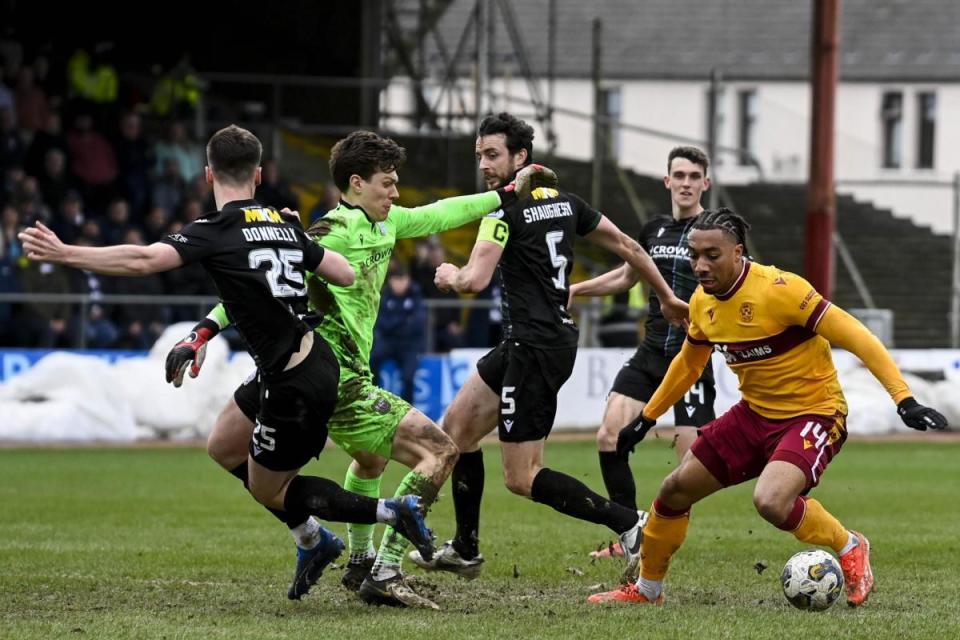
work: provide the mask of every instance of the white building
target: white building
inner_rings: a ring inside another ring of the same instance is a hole
[[[677,136],[673,140],[619,128],[611,138],[619,163],[640,173],[662,175],[668,150],[685,139],[703,141],[707,138],[709,77],[713,67],[721,73],[718,142],[722,147],[747,148],[761,164],[764,180],[801,183],[807,179],[810,120],[809,67],[813,0],[556,0],[557,20],[554,95],[556,151],[562,156],[588,160],[592,154],[591,24],[596,17],[602,21],[602,83],[607,113],[625,125],[637,125]],[[836,105],[835,165],[838,188],[945,233],[952,231],[952,179],[960,167],[960,3],[955,0],[838,0],[841,4],[840,82]],[[537,145],[545,145],[546,133],[534,117],[530,89],[520,70],[526,57],[543,99],[552,93],[548,81],[548,0],[504,2],[481,0],[493,21],[488,87],[483,96],[483,111],[511,110],[537,126]],[[463,113],[474,110],[475,34],[471,17],[478,0],[453,0],[437,22],[437,32],[452,53],[463,38],[465,54],[455,66],[459,92],[441,91],[446,65],[432,36],[426,40],[425,94],[429,102]],[[759,172],[731,151],[714,158],[715,176],[728,185],[756,180]],[[381,99],[385,110],[396,114],[413,110],[409,78],[394,78]],[[523,38],[522,55],[504,26],[506,3]],[[396,131],[409,127],[409,121],[394,118],[381,124]],[[475,124],[466,118],[455,122],[457,128],[468,133]]]

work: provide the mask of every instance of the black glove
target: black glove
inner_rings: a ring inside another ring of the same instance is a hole
[[[621,429],[618,435],[616,451],[619,456],[625,459],[633,452],[636,445],[643,440],[647,433],[656,423],[656,421],[645,417],[641,412],[640,416],[626,426]]]
[[[518,171],[513,180],[505,186],[496,190],[500,197],[502,206],[508,206],[517,200],[521,200],[529,197],[533,190],[543,187],[556,189],[559,185],[558,178],[554,171],[542,165],[536,164],[530,164]]]
[[[941,430],[946,429],[948,425],[944,416],[934,409],[921,405],[912,397],[908,397],[901,401],[897,407],[897,411],[904,423],[910,428],[922,431],[929,429]]]
[[[179,388],[182,384],[184,374],[189,366],[191,378],[197,378],[204,360],[207,342],[218,334],[220,329],[216,322],[207,317],[195,326],[191,333],[175,345],[168,354],[165,363],[166,381]]]

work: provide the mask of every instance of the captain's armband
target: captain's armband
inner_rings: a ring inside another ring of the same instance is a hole
[[[478,241],[483,240],[495,243],[502,247],[506,246],[509,236],[509,225],[501,219],[488,216],[481,220],[480,226],[477,238]]]

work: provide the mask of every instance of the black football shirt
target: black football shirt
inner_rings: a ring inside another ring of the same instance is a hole
[[[497,267],[502,283],[502,307],[504,338],[544,348],[568,348],[577,345],[579,334],[577,326],[566,309],[574,258],[573,248],[575,236],[588,234],[598,226],[603,216],[576,195],[552,189],[538,188],[530,196],[488,215],[482,222],[479,239],[496,242],[505,248]]]
[[[672,216],[658,216],[650,220],[642,227],[637,240],[652,258],[660,273],[677,297],[688,302],[699,283],[692,269],[689,258],[688,235],[699,216],[676,221]],[[652,292],[649,297],[648,318],[645,325],[646,330],[643,347],[665,356],[672,357],[679,352],[686,335],[684,330],[670,325],[663,316],[659,299]]]
[[[267,375],[279,373],[286,365],[291,355],[298,350],[303,334],[310,329],[301,317],[307,312],[307,292],[305,282],[305,271],[314,271],[323,259],[324,249],[307,237],[303,230],[286,222],[275,209],[261,205],[253,200],[229,202],[222,210],[208,214],[187,225],[177,233],[165,236],[161,241],[175,248],[186,265],[198,261],[211,276],[232,322],[246,342],[258,367]]]

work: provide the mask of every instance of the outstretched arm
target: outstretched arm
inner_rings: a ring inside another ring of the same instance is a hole
[[[814,330],[830,342],[855,354],[885,388],[897,406],[898,413],[908,427],[919,430],[934,429],[945,429],[947,425],[946,419],[934,409],[921,405],[915,400],[911,391],[895,362],[881,342],[858,320],[840,308],[830,305],[823,313],[822,317]]]
[[[117,245],[106,247],[89,247],[64,244],[53,231],[38,221],[34,227],[24,229],[19,235],[28,258],[32,260],[57,263],[72,267],[105,275],[128,276],[139,276],[171,270],[183,264],[182,258],[174,248],[166,244],[156,243],[147,246],[133,245]]]
[[[641,413],[646,417],[655,420],[681,399],[701,375],[709,359],[713,349],[709,344],[696,344],[687,339],[683,343],[680,351],[671,362],[665,375],[659,386]]]
[[[821,335],[831,343],[851,352],[859,358],[883,385],[896,404],[913,395],[893,359],[880,341],[857,319],[834,305],[829,305],[815,329],[817,334]]]
[[[625,234],[604,216],[597,227],[585,236],[587,240],[604,248],[620,257],[642,278],[650,284],[659,299],[664,317],[673,325],[686,327],[688,322],[688,305],[677,297],[659,272],[651,258],[638,242]]]
[[[618,267],[592,279],[573,284],[570,290],[571,297],[579,296],[592,297],[598,297],[625,292],[632,288],[641,278],[641,274],[626,263]]]
[[[538,164],[531,164],[520,170],[511,183],[494,191],[471,195],[448,198],[423,206],[409,209],[398,207],[392,209],[390,215],[395,221],[398,239],[420,237],[449,230],[479,219],[503,206],[507,206],[518,199],[526,198],[534,189],[543,187],[556,188],[558,181],[556,174],[548,168]]]
[[[708,342],[692,341],[688,338],[683,344],[679,353],[672,361],[661,383],[638,417],[619,431],[616,451],[624,459],[628,458],[629,454],[655,424],[657,418],[677,402],[698,379],[709,359],[712,350]]]

